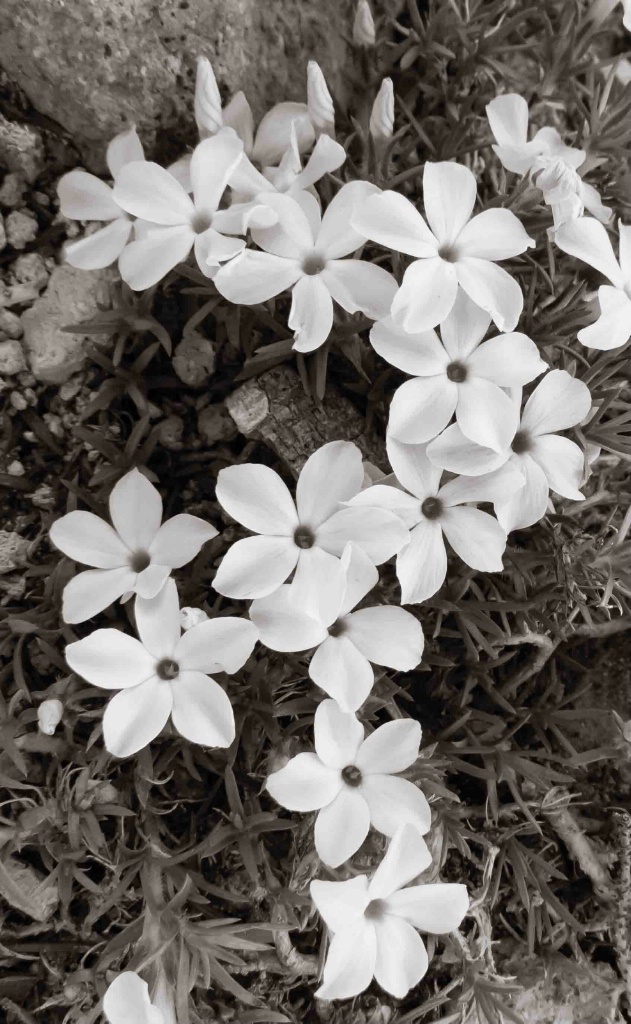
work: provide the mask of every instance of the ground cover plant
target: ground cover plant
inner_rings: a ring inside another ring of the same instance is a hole
[[[50,181],[69,235],[59,258],[87,273],[110,266],[119,281],[115,306],[67,329],[95,339],[74,391],[45,387],[28,402],[7,399],[5,453],[26,470],[0,475],[27,546],[18,588],[6,591],[2,623],[0,887],[3,903],[0,1004],[10,1020],[124,1024],[332,1021],[498,1024],[531,1020],[515,965],[521,959],[565,966],[608,988],[582,1019],[627,1021],[631,1012],[629,722],[589,695],[595,647],[631,627],[629,467],[631,295],[630,114],[624,6],[578,0],[538,5],[477,0],[411,1],[396,19],[376,19],[364,0],[348,28],[362,68],[350,109],[342,110],[315,61],[305,66],[305,93],[273,108],[256,127],[245,95],[221,96],[209,60],[200,59],[188,151],[149,153],[130,125],[107,148],[107,180],[77,167]],[[367,444],[329,431],[298,465],[253,429],[240,431],[228,412],[240,387],[298,374],[306,417],[334,428],[338,406],[360,417]]]

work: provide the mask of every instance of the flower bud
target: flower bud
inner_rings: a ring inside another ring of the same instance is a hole
[[[194,103],[194,114],[201,140],[207,138],[217,133],[223,126],[222,104],[221,98],[212,66],[209,60],[204,57],[198,58]]]
[[[353,26],[352,39],[355,46],[360,47],[371,47],[375,45],[376,36],[375,25],[371,9],[368,0],[358,0]]]
[[[374,141],[385,141],[391,138],[394,128],[394,97],[393,84],[391,78],[384,78],[372,108],[369,125],[369,132]]]
[[[307,69],[307,105],[310,118],[317,135],[324,134],[334,136],[335,130],[335,115],[333,101],[329,91],[323,74],[318,64],[314,61],[309,61]]]
[[[39,731],[45,735],[52,736],[55,732],[57,726],[61,720],[63,712],[63,705],[61,701],[57,699],[47,699],[40,704],[37,711],[38,723]]]
[[[180,608],[180,626],[186,631],[209,618],[206,612],[199,608],[187,607]]]

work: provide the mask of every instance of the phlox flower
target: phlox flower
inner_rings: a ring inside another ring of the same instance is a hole
[[[391,249],[416,258],[407,269],[392,305],[392,316],[408,333],[426,331],[446,319],[452,308],[460,285],[474,302],[488,312],[500,331],[513,331],[523,308],[523,295],[517,282],[494,262],[517,256],[535,244],[512,211],[499,208],[488,209],[472,217],[477,192],[476,179],[468,168],[453,162],[428,163],[424,167],[423,182],[424,204],[427,222],[407,198],[393,191],[385,191],[371,196],[356,208],[351,224],[357,232]]]
[[[579,446],[569,439],[557,435],[557,431],[568,429],[584,420],[591,408],[591,395],[587,386],[564,370],[551,370],[537,386],[527,401],[514,435],[500,452],[478,446],[467,439],[457,425],[451,426],[427,447],[428,457],[437,465],[451,471],[472,476],[491,473],[508,464],[522,475],[523,484],[520,489],[500,496],[494,504],[498,520],[507,533],[530,526],[539,521],[547,511],[550,490],[573,500],[584,500],[579,489],[585,468],[585,457]],[[512,396],[517,414],[521,406],[522,389],[515,389]]]
[[[217,500],[229,515],[248,529],[260,535],[236,541],[224,556],[212,585],[222,595],[238,599],[261,598],[275,591],[296,568],[296,578],[307,576],[315,587],[335,570],[346,544],[351,541],[362,549],[375,564],[383,563],[408,541],[407,529],[395,514],[381,509],[353,509],[341,507],[342,503],[353,497],[362,488],[364,477],[361,453],[352,442],[334,441],[324,445],[310,456],[303,467],[297,483],[295,504],[286,485],[277,473],[264,465],[248,464],[226,467],[219,472],[216,489]]]
[[[491,317],[459,289],[455,304],[441,327],[442,342],[434,330],[408,334],[391,316],[374,324],[370,336],[373,347],[385,360],[415,377],[396,389],[390,406],[388,432],[400,441],[416,444],[429,441],[440,433],[455,414],[457,422],[466,437],[495,450],[502,450],[516,429],[517,415],[514,405],[503,388],[526,384],[548,369],[533,341],[521,332],[499,335],[481,343],[491,322]]]
[[[62,614],[65,622],[80,623],[92,617],[124,594],[132,592],[146,598],[155,596],[173,569],[180,568],[196,557],[204,543],[218,535],[216,528],[197,517],[187,514],[176,515],[162,525],[162,500],[158,491],[137,469],[133,469],[120,479],[114,487],[109,498],[109,508],[113,527],[91,512],[77,510],[69,513],[52,524],[49,538],[65,555],[78,562],[96,567],[73,578],[64,588]]]
[[[400,671],[407,671],[416,667],[421,660],[424,643],[422,627],[415,617],[400,607],[381,606],[352,610],[378,583],[378,571],[368,556],[356,545],[348,543],[340,561],[314,588],[311,580],[302,578],[290,585],[284,585],[270,595],[254,601],[250,608],[250,616],[257,628],[261,642],[272,650],[290,652],[317,648],[310,661],[309,675],[313,682],[335,699],[344,711],[355,711],[365,702],[375,682],[371,662]]]
[[[382,725],[365,739],[363,726],[352,713],[343,712],[334,700],[326,699],[317,707],[314,722],[315,752],[303,752],[292,758],[286,766],[268,777],[267,790],[280,805],[290,810],[304,812],[318,810],[314,833],[315,848],[322,861],[332,867],[338,867],[360,848],[371,827],[391,838],[402,825],[411,824],[423,835],[430,829],[431,811],[424,794],[411,782],[396,775],[412,765],[418,756],[421,737],[421,724],[411,719],[402,719]]]
[[[631,226],[618,221],[619,235],[619,261],[615,256],[611,241],[604,226],[594,219],[582,217],[577,220],[563,225],[555,234],[555,243],[566,253],[579,259],[604,275],[612,284],[599,286],[598,295],[601,314],[596,322],[580,330],[577,336],[579,341],[589,348],[607,351],[625,345],[631,336]]]
[[[107,267],[117,260],[130,239],[133,229],[133,220],[117,202],[112,188],[95,175],[77,168],[62,176],[57,187],[61,213],[66,217],[76,220],[108,222],[105,227],[78,241],[69,243],[64,248],[65,259],[72,266],[87,270]],[[116,179],[122,167],[129,163],[144,160],[144,150],[134,127],[116,136],[108,145],[106,153],[106,162],[112,178]]]
[[[383,145],[392,137],[394,130],[394,92],[392,79],[384,77],[372,107],[369,122],[369,133],[376,145]]]
[[[159,985],[152,1001],[149,995],[148,985],[134,971],[125,971],[115,977],[108,987],[103,999],[103,1010],[109,1024],[176,1024],[173,996],[166,989],[165,984]]]
[[[446,934],[458,928],[467,912],[469,901],[466,885],[458,883],[429,883],[412,886],[408,885],[431,865],[431,853],[415,826],[407,824],[398,829],[372,878],[362,874],[341,882],[313,880],[310,887],[311,896],[332,937],[323,973],[323,982],[315,996],[325,1000],[349,998],[362,992],[374,978],[383,989],[396,998],[403,998],[424,976],[428,968],[427,951],[416,929],[433,934]]]
[[[310,60],[307,67],[307,106],[309,115],[317,137],[324,133],[334,138],[335,132],[335,114],[333,101],[321,69],[316,61]]]
[[[433,596],[443,584],[447,570],[446,539],[459,557],[468,565],[477,570],[489,572],[503,570],[502,558],[506,543],[506,533],[498,521],[490,514],[465,504],[471,502],[495,502],[508,490],[510,494],[524,484],[520,473],[510,469],[500,477],[495,474],[474,478],[456,477],[441,486],[442,471],[429,461],[425,445],[403,444],[388,435],[387,444],[388,456],[399,486],[378,483],[357,495],[348,503],[352,507],[378,507],[396,512],[410,529],[410,541],[397,555],[396,570],[401,589],[401,604],[419,603]]]
[[[177,732],[192,742],[214,747],[228,747],[235,737],[235,725],[231,704],[225,692],[209,673],[225,672],[231,674],[239,670],[250,656],[257,639],[256,629],[249,620],[227,616],[202,622],[181,634],[179,602],[175,582],[169,579],[157,596],[150,599],[138,597],[134,606],[139,640],[112,628],[99,629],[66,647],[65,656],[70,668],[96,687],[119,690],[106,707],[103,718],[103,730],[106,749],[115,756],[123,757],[136,753],[158,736],[170,717]]]
[[[349,226],[353,211],[378,189],[368,182],[350,182],[342,187],[322,215],[318,201],[306,191],[293,196],[269,193],[264,199],[278,215],[278,223],[270,228],[252,231],[252,238],[263,252],[248,249],[220,270],[214,282],[219,292],[231,302],[242,304],[260,303],[292,288],[292,302],[287,326],[294,331],[294,349],[301,352],[311,352],[326,342],[333,324],[333,300],[349,313],[362,312],[373,319],[380,319],[389,311],[397,286],[394,277],[376,264],[356,259],[341,259],[360,247],[366,239]]]
[[[121,208],[153,225],[143,232],[143,236],[126,247],[119,261],[120,275],[133,290],[142,290],[156,283],[194,249],[199,269],[210,278],[222,262],[229,260],[245,247],[245,240],[229,236],[242,230],[244,217],[234,210],[220,210],[219,206],[231,173],[241,158],[244,146],[233,131],[227,129],[201,142],[192,153],[190,171],[193,197],[189,196],[185,188],[169,171],[150,161],[128,163],[120,171],[115,181],[114,198]]]
[[[608,222],[612,211],[603,206],[596,189],[582,180],[576,171],[586,160],[586,151],[567,146],[556,129],[552,127],[543,127],[528,141],[528,128],[529,114],[527,101],[519,94],[505,94],[495,98],[486,107],[487,118],[496,141],[492,148],[506,169],[519,174],[528,174],[543,193],[544,201],[551,206],[555,230],[563,223],[581,216],[585,208],[601,221]]]
[[[371,8],[368,0],[358,0],[353,23],[352,40],[355,46],[369,48],[375,45],[376,39],[376,28]]]

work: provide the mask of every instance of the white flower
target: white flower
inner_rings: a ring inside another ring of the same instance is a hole
[[[618,221],[619,235],[619,261],[616,259],[610,239],[604,226],[593,218],[582,218],[564,225],[555,233],[555,243],[565,252],[583,261],[604,275],[612,284],[599,286],[598,295],[601,312],[599,319],[593,324],[580,330],[577,337],[586,347],[606,351],[620,347],[628,342],[631,335],[631,226]]]
[[[118,481],[110,495],[109,506],[113,527],[91,512],[74,510],[58,520],[51,526],[50,537],[56,547],[73,560],[97,567],[73,578],[65,587],[63,597],[63,619],[69,623],[78,623],[89,619],[127,592],[134,592],[148,599],[156,595],[173,569],[181,567],[196,557],[204,543],[218,535],[218,530],[197,517],[186,514],[176,515],[162,525],[162,502],[159,492],[137,469],[133,469]]]
[[[143,236],[126,247],[119,261],[120,275],[133,290],[143,290],[158,282],[194,249],[199,268],[207,276],[211,276],[221,262],[231,259],[245,247],[245,241],[223,233],[241,231],[241,221],[232,210],[219,210],[219,205],[232,171],[242,157],[243,144],[232,130],[227,129],[200,143],[192,154],[190,171],[193,199],[170,172],[152,162],[135,162],[124,165],[115,180],[114,197],[121,207],[152,225]]]
[[[152,1003],[147,984],[134,971],[125,971],[117,976],[109,985],[103,999],[103,1010],[109,1024],[161,1024],[176,1024],[172,993],[157,992]]]
[[[457,425],[451,426],[427,447],[427,455],[435,464],[451,471],[472,476],[491,473],[503,465],[511,465],[523,475],[523,488],[501,497],[495,503],[496,516],[506,532],[527,527],[539,521],[546,514],[550,489],[571,500],[584,500],[579,488],[584,475],[585,457],[579,446],[567,438],[558,436],[556,431],[567,429],[581,422],[590,412],[592,395],[586,385],[563,370],[551,370],[539,384],[528,400],[514,435],[503,451],[497,452],[479,446],[466,439]],[[512,397],[518,412],[521,405],[521,389],[515,389]]]
[[[307,68],[307,109],[317,137],[323,133],[335,137],[335,114],[333,102],[323,74],[318,64],[314,60],[309,60]]]
[[[372,196],[357,208],[351,223],[357,232],[396,251],[415,257],[415,261],[408,267],[392,306],[392,315],[408,332],[422,332],[446,319],[454,304],[459,284],[474,302],[488,312],[501,331],[513,331],[523,308],[522,292],[516,281],[494,262],[518,255],[535,244],[514,214],[507,209],[491,208],[471,218],[476,198],[476,179],[468,168],[453,162],[429,163],[425,164],[423,179],[424,205],[429,226],[411,202],[398,192],[386,191]]]
[[[334,700],[324,700],[317,708],[314,721],[315,752],[303,752],[291,759],[285,767],[269,776],[266,789],[280,805],[290,810],[304,812],[318,810],[314,832],[315,848],[322,861],[332,867],[338,867],[358,850],[366,838],[370,827],[390,837],[403,825],[412,824],[422,835],[430,829],[432,812],[424,795],[412,782],[395,776],[412,765],[418,756],[421,737],[421,724],[411,719],[402,719],[380,726],[364,740],[364,727],[353,714],[342,711]]]
[[[202,622],[207,620],[209,618],[207,614],[203,609],[190,607],[182,607],[180,610],[180,623],[183,630],[187,630]]]
[[[329,336],[333,322],[333,299],[349,313],[361,312],[375,320],[387,315],[397,288],[396,281],[387,271],[372,263],[356,259],[341,259],[365,243],[365,238],[349,226],[354,209],[378,189],[369,183],[356,181],[343,185],[322,216],[317,199],[305,191],[293,197],[270,193],[265,200],[278,213],[278,224],[271,228],[252,231],[252,238],[265,252],[247,250],[220,270],[214,281],[219,292],[230,301],[241,304],[256,304],[292,288],[292,301],[288,324],[294,332],[294,350],[308,353],[322,345]]]
[[[200,623],[181,635],[179,602],[175,582],[169,579],[157,596],[150,599],[138,597],[135,605],[136,623],[140,641],[113,628],[98,629],[88,636],[67,646],[65,656],[70,668],[96,687],[121,690],[109,702],[103,716],[104,741],[109,752],[121,757],[136,753],[158,736],[170,717],[177,731],[192,742],[214,747],[228,747],[234,739],[235,727],[231,704],[223,689],[208,673],[224,672],[232,674],[242,667],[251,653],[257,640],[256,629],[249,620],[233,617],[223,617]]]
[[[375,143],[383,143],[392,137],[394,129],[394,93],[392,79],[384,78],[372,107],[369,123],[369,132]]]
[[[65,217],[85,221],[107,221],[107,225],[94,233],[78,241],[67,244],[64,249],[64,255],[67,262],[75,267],[88,270],[104,268],[116,261],[129,241],[133,228],[133,221],[117,202],[112,188],[96,176],[78,168],[62,176],[57,186],[61,212]],[[142,146],[134,127],[116,136],[107,146],[106,161],[111,176],[115,179],[123,166],[130,162],[144,161],[144,154]]]
[[[64,708],[62,702],[57,699],[47,699],[40,704],[37,710],[38,725],[39,731],[45,735],[53,736],[62,717]]]
[[[396,389],[390,406],[388,432],[400,441],[417,444],[431,440],[445,428],[454,414],[463,433],[472,440],[498,451],[504,449],[517,428],[518,413],[503,388],[526,384],[548,369],[533,341],[524,334],[514,333],[496,336],[480,344],[490,324],[490,316],[472,301],[460,288],[453,309],[441,326],[442,344],[434,330],[413,334],[405,332],[390,316],[376,323],[371,331],[370,340],[376,351],[389,363],[416,377]]]
[[[459,883],[431,883],[405,887],[431,865],[431,855],[423,838],[413,825],[404,825],[394,835],[382,861],[370,881],[366,875],[360,875],[343,882],[311,881],[311,897],[333,936],[323,971],[323,983],[315,994],[322,999],[350,998],[362,992],[374,978],[384,990],[396,998],[403,998],[424,976],[428,967],[427,950],[415,929],[432,934],[445,934],[459,927],[468,909],[469,901],[466,886]]]
[[[224,556],[212,585],[224,596],[242,599],[263,597],[275,591],[295,568],[298,579],[304,575],[316,582],[325,581],[336,566],[348,540],[358,545],[375,564],[381,564],[407,543],[408,531],[396,515],[383,510],[342,508],[341,504],[354,496],[363,485],[362,452],[351,442],[335,441],[324,445],[310,456],[301,471],[296,490],[296,503],[279,475],[267,466],[250,464],[231,466],[219,471],[216,489],[217,499],[228,514],[248,529],[260,535],[235,542]]]
[[[368,48],[375,45],[376,37],[375,24],[370,5],[368,0],[358,0],[353,24],[352,39],[355,46]]]
[[[378,583],[378,571],[365,553],[354,544],[348,543],[340,561],[314,589],[305,579],[281,587],[269,596],[253,601],[249,615],[257,627],[261,642],[274,651],[291,652],[317,647],[309,665],[309,676],[316,684],[337,701],[343,711],[355,711],[365,702],[375,682],[371,662],[401,671],[409,671],[418,665],[422,656],[424,641],[422,627],[415,617],[400,607],[384,606],[352,610]]]
[[[474,569],[489,572],[503,570],[502,557],[506,544],[506,533],[497,520],[487,513],[464,503],[473,502],[495,502],[509,490],[509,494],[524,484],[520,473],[510,470],[501,477],[494,474],[474,478],[458,477],[440,486],[442,471],[428,460],[425,445],[402,444],[389,435],[387,440],[388,456],[400,487],[378,484],[363,491],[349,502],[350,507],[378,507],[396,512],[410,529],[410,541],[397,555],[396,569],[402,593],[401,604],[422,602],[437,592],[445,580],[447,568],[447,554],[444,537],[462,560]]]
[[[505,168],[519,174],[529,173],[536,184],[543,192],[544,200],[552,209],[555,229],[564,223],[582,215],[585,208],[606,223],[611,218],[611,210],[603,206],[595,188],[582,180],[576,171],[586,159],[586,151],[567,146],[555,128],[547,127],[539,129],[531,141],[527,141],[529,113],[527,101],[519,94],[506,94],[497,97],[486,106],[486,113],[497,144],[492,147]]]

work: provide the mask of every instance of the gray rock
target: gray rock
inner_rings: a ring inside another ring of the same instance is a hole
[[[0,190],[0,206],[4,208],[13,209],[17,207],[21,204],[23,195],[26,189],[26,185],[22,176],[16,173],[9,173],[4,176]]]
[[[9,245],[17,250],[21,250],[30,242],[36,238],[38,231],[38,223],[36,217],[29,211],[16,211],[11,212],[5,219],[6,239]]]
[[[39,132],[31,126],[9,121],[0,114],[0,166],[10,172],[21,174],[28,183],[32,184],[40,174],[44,166],[45,158],[45,152],[42,138]]]
[[[21,345],[19,341],[12,339],[0,341],[0,376],[4,375],[9,376],[17,374],[26,370],[27,366],[25,356]]]
[[[44,259],[39,253],[33,252],[19,256],[12,264],[11,270],[14,277],[18,282],[31,285],[35,288],[41,290],[47,283],[50,275]]]
[[[86,341],[107,344],[108,339],[102,335],[89,336],[63,332],[63,327],[76,325],[92,318],[103,308],[110,308],[112,304],[113,286],[116,276],[111,270],[85,271],[65,265],[56,268],[52,273],[47,291],[22,315],[23,339],[31,371],[37,380],[47,383],[60,384],[66,381],[83,366]]]
[[[215,353],[211,341],[200,333],[193,331],[185,335],[174,351],[172,363],[176,374],[184,383],[192,387],[200,387],[208,381],[215,371]]]
[[[16,314],[6,309],[0,307],[0,338],[5,339],[5,338],[14,339],[20,338],[22,334],[22,327],[20,319]]]
[[[30,542],[19,534],[13,531],[0,530],[0,574],[8,573],[21,566],[24,562],[29,548]]]
[[[0,253],[4,250],[7,244],[6,233],[3,216],[0,213]]]

